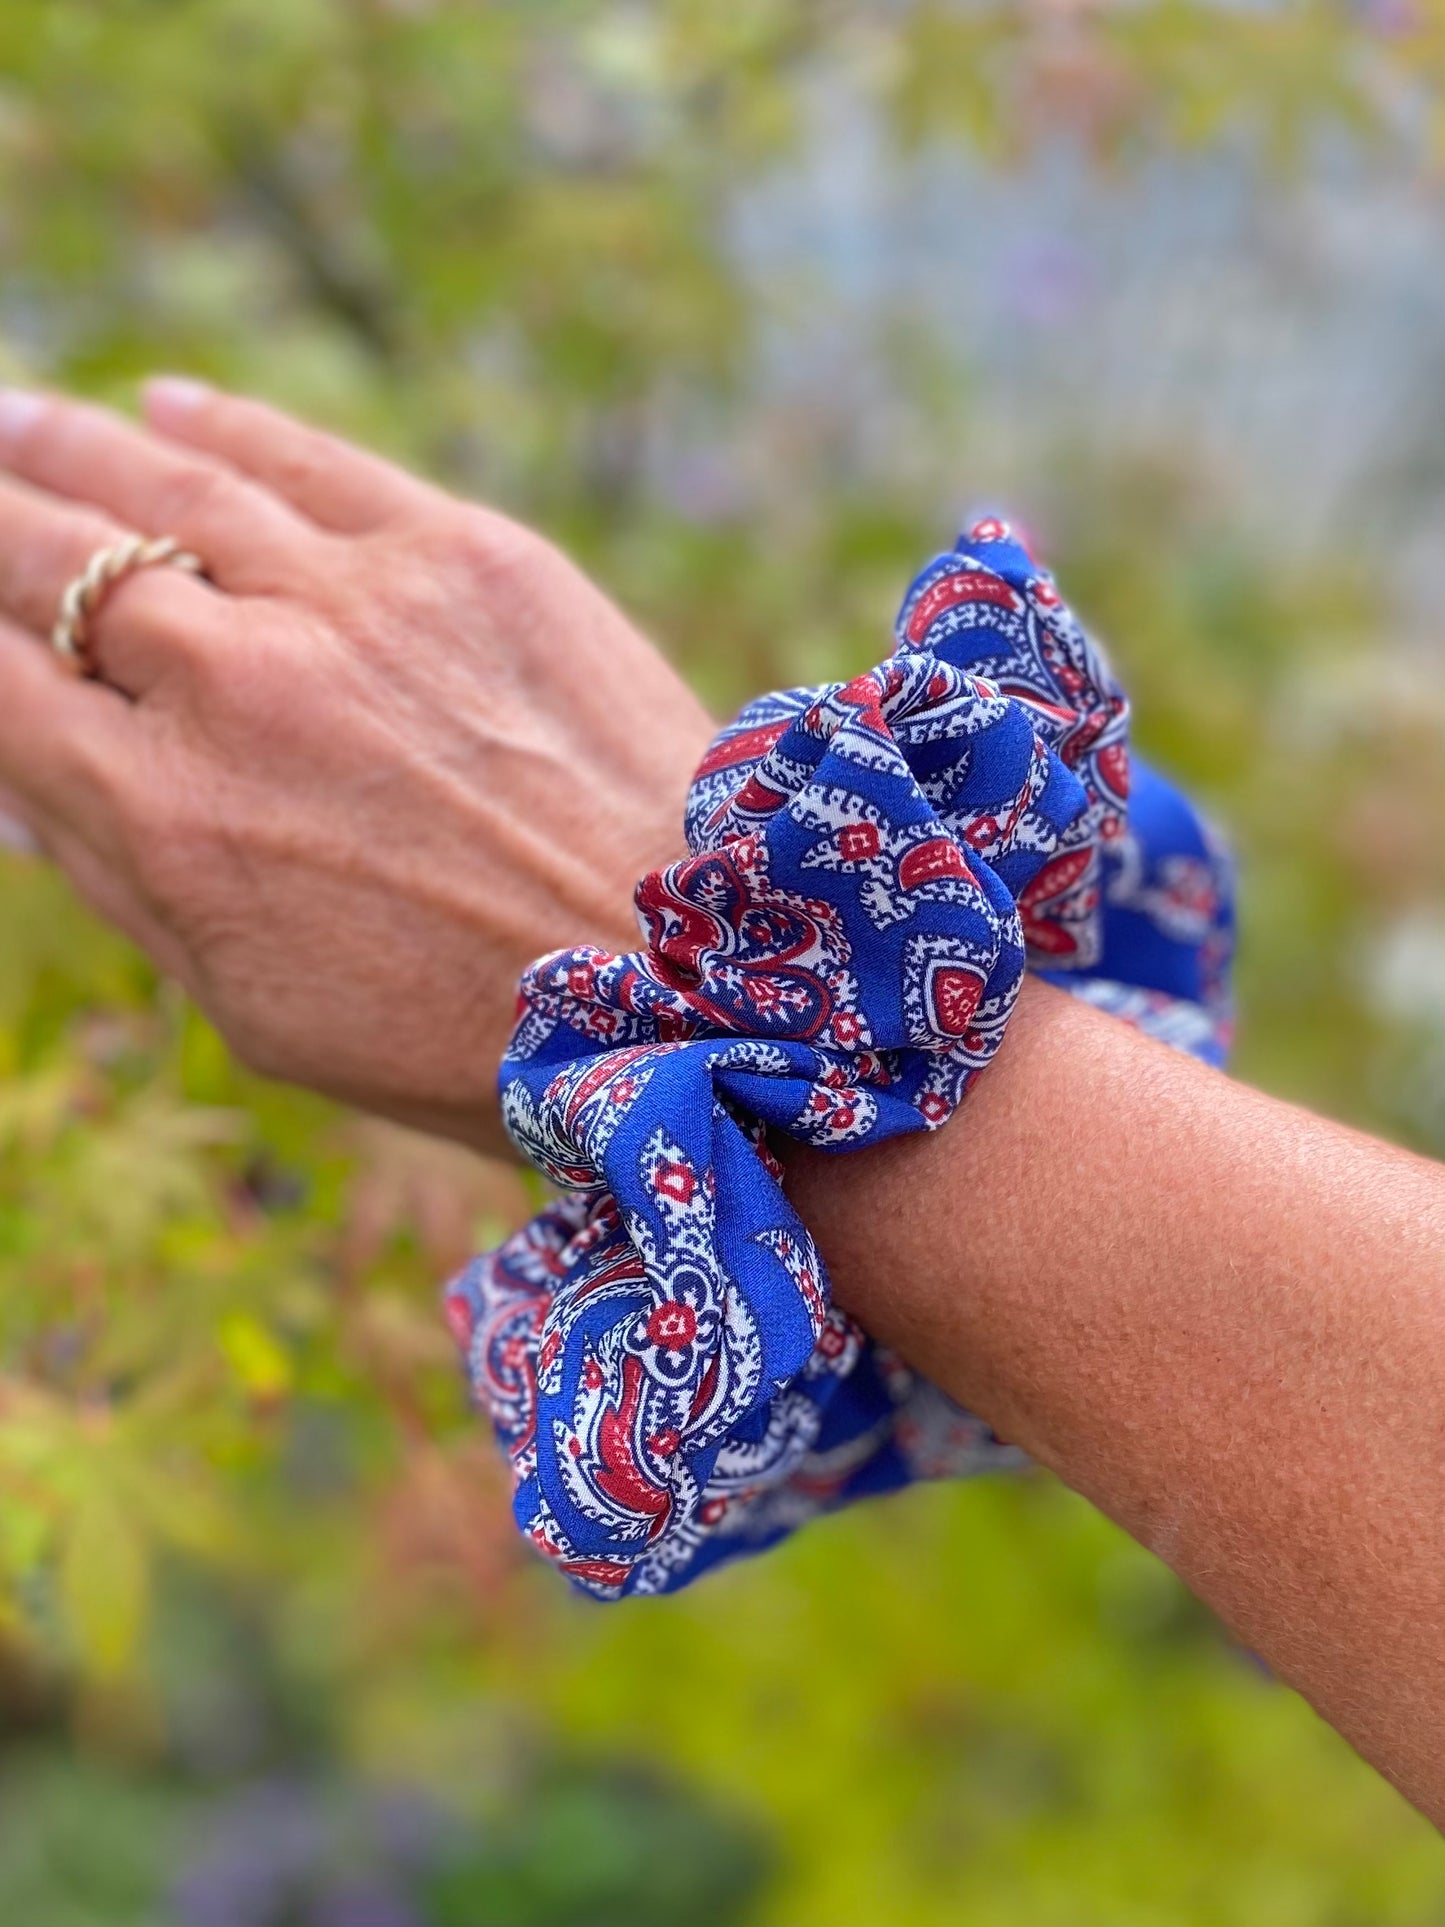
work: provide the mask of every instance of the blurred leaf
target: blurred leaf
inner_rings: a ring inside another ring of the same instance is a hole
[[[68,1530],[61,1563],[61,1587],[68,1625],[83,1667],[101,1681],[117,1678],[129,1668],[140,1641],[149,1589],[149,1560],[143,1531],[107,1487],[98,1482],[88,1489]]]
[[[1194,786],[1236,836],[1244,863],[1241,1070],[1273,1089],[1441,1149],[1432,950],[1394,941],[1441,892],[1445,762],[1435,674],[1383,657],[1395,586],[1358,527],[1295,559],[1227,497],[1204,448],[1135,446],[1079,409],[1032,448],[993,381],[1053,351],[1013,329],[974,367],[891,274],[917,242],[933,162],[964,146],[978,198],[1095,168],[1132,224],[1156,180],[1235,181],[1278,236],[1293,230],[1288,185],[1390,160],[1423,206],[1435,203],[1445,11],[1436,1],[1062,4],[1057,0],[603,0],[8,0],[0,10],[0,369],[131,405],[137,375],[171,365],[259,391],[546,527],[635,610],[719,711],[766,687],[852,673],[878,657],[899,591],[978,474],[1015,480],[1071,599],[1109,641],[1135,697],[1140,744]],[[45,1677],[42,1718],[63,1723],[77,1672],[128,1708],[107,1743],[167,1757],[166,1784],[25,1753],[0,1645],[0,1917],[54,1927],[153,1927],[165,1868],[194,1847],[194,1772],[226,1778],[277,1760],[292,1777],[262,1817],[238,1794],[233,1874],[280,1852],[288,1804],[322,1819],[348,1761],[467,1800],[470,1832],[435,1900],[460,1919],[574,1927],[577,1920],[1074,1927],[1427,1927],[1445,1914],[1440,1843],[1295,1700],[1268,1683],[1158,1564],[1044,1481],[912,1494],[832,1521],[681,1598],[600,1615],[565,1598],[516,1540],[501,1461],[473,1415],[435,1305],[438,1277],[536,1202],[524,1179],[256,1079],[138,953],[81,910],[51,866],[0,855],[0,1618]],[[875,207],[865,244],[829,210],[863,192]],[[140,1672],[159,1675],[167,1733],[147,1729]],[[973,209],[964,197],[946,241],[974,261]],[[806,221],[786,213],[800,169],[818,184]],[[748,240],[761,209],[774,251],[760,268]],[[372,1812],[332,1841],[371,1846]],[[1366,995],[1390,967],[1396,1004]]]
[[[237,1310],[224,1317],[219,1328],[220,1343],[231,1365],[248,1393],[262,1402],[272,1402],[289,1392],[294,1381],[290,1358],[272,1334],[255,1317]]]

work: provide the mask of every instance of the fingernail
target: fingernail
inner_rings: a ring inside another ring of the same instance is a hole
[[[39,853],[39,844],[31,830],[16,818],[0,813],[0,849],[24,855],[35,855]]]
[[[0,387],[0,447],[11,447],[17,442],[38,417],[45,405],[43,398],[29,391],[14,388]]]
[[[166,375],[153,378],[144,383],[143,394],[147,411],[154,416],[178,419],[193,413],[212,392],[206,383],[190,377]]]

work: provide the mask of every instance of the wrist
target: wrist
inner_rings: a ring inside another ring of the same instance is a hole
[[[989,1147],[1003,1116],[1028,1116],[1062,1056],[1078,1049],[1080,1033],[1119,1028],[1068,994],[1029,975],[1024,978],[1005,1039],[993,1061],[980,1073],[961,1108],[937,1131],[898,1138],[843,1156],[784,1138],[773,1146],[785,1167],[785,1193],[817,1243],[829,1271],[834,1302],[877,1336],[926,1365],[926,1342],[910,1325],[911,1299],[900,1298],[893,1287],[904,1270],[896,1259],[918,1240],[912,1202],[923,1191],[942,1190],[956,1198],[960,1236],[949,1252],[950,1277],[967,1289],[970,1252],[981,1262],[990,1240],[1005,1220],[1006,1200],[989,1193],[1005,1174],[989,1165]],[[1007,1199],[1043,1170],[1050,1154],[1049,1143],[1026,1136],[1027,1161],[1007,1173]]]

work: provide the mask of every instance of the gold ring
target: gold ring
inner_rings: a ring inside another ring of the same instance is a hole
[[[96,550],[83,571],[68,584],[61,598],[60,611],[50,637],[52,648],[75,672],[93,677],[98,673],[88,654],[89,624],[108,591],[127,576],[146,567],[166,565],[200,576],[205,570],[200,558],[183,548],[174,537],[145,538],[133,535],[119,543]]]

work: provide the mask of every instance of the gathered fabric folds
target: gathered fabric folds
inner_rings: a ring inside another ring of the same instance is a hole
[[[514,1142],[563,1194],[505,1244],[475,1260],[449,1287],[446,1305],[476,1393],[510,1459],[519,1529],[581,1589],[602,1599],[675,1590],[721,1559],[771,1543],[823,1509],[916,1480],[975,1471],[1019,1456],[832,1305],[820,1253],[784,1194],[770,1133],[839,1153],[946,1122],[998,1048],[1028,966],[1161,1037],[1219,1062],[1227,1037],[1231,917],[1226,859],[1191,807],[1153,772],[1141,772],[1131,814],[1126,702],[1098,652],[1005,524],[985,520],[920,574],[905,597],[890,658],[850,682],[773,693],[748,705],[716,739],[696,774],[684,817],[689,856],[639,882],[635,900],[643,946],[623,956],[587,946],[541,958],[522,977],[519,1019],[501,1068],[502,1110]]]

